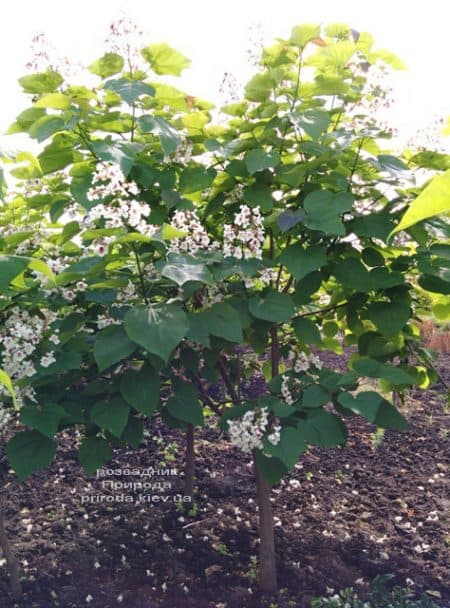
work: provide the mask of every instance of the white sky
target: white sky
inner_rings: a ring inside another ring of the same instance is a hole
[[[449,52],[447,0],[370,0],[310,0],[306,1],[272,0],[128,0],[80,0],[70,3],[47,0],[6,0],[3,10],[0,38],[2,93],[0,97],[0,133],[4,132],[20,110],[28,105],[21,93],[16,80],[25,73],[24,65],[30,58],[30,43],[32,35],[42,30],[60,54],[87,64],[102,55],[108,24],[123,12],[135,20],[139,26],[150,34],[149,42],[165,41],[192,59],[192,66],[180,82],[180,87],[192,94],[215,101],[224,71],[234,73],[241,80],[247,80],[251,73],[247,60],[250,26],[260,23],[267,44],[276,37],[288,37],[292,26],[305,22],[330,23],[337,21],[345,22],[355,29],[372,32],[378,48],[386,48],[400,56],[408,66],[408,72],[399,72],[395,82],[396,105],[391,117],[405,139],[438,116],[446,117],[450,112],[450,79],[448,75]],[[5,144],[9,138],[0,137],[0,143]]]

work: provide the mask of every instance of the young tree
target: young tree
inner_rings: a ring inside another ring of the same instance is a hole
[[[220,426],[233,443],[254,459],[260,522],[260,585],[265,592],[276,590],[276,561],[270,487],[284,477],[310,445],[329,447],[346,444],[346,418],[359,414],[376,426],[404,430],[406,421],[384,394],[416,384],[425,386],[431,376],[415,322],[415,277],[427,288],[447,289],[447,278],[441,276],[448,245],[432,245],[436,232],[408,228],[406,240],[391,237],[405,208],[415,198],[414,169],[423,165],[417,157],[408,164],[384,149],[391,134],[369,112],[380,91],[370,80],[371,71],[381,63],[401,67],[398,59],[385,51],[374,50],[371,36],[338,23],[323,30],[314,24],[295,27],[290,37],[263,51],[260,71],[247,83],[244,100],[223,108],[230,118],[227,125],[211,123],[211,105],[153,77],[179,74],[190,62],[167,44],[153,44],[141,50],[151,74],[118,53],[107,53],[89,67],[99,78],[96,88],[70,85],[54,69],[23,77],[20,82],[34,104],[19,115],[10,132],[25,131],[45,146],[37,157],[23,152],[11,173],[23,182],[2,210],[1,223],[5,228],[0,259],[2,298],[2,365],[15,383],[22,422],[32,429],[15,434],[6,449],[20,480],[54,460],[56,432],[73,425],[85,428],[78,456],[89,474],[109,460],[112,444],[138,446],[143,436],[143,419],[158,413],[168,425],[186,428],[188,490],[192,493],[194,427],[203,425],[205,406],[217,414]],[[344,347],[354,348],[345,374],[324,366],[317,351],[343,352]],[[266,382],[258,394],[244,400],[240,386],[248,366],[265,374]],[[227,395],[217,401],[208,392],[208,387],[221,379]],[[367,377],[377,380],[380,391],[359,389]]]

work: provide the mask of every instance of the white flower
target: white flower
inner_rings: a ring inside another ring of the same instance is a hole
[[[50,351],[45,355],[41,357],[40,362],[41,366],[46,368],[56,361],[53,351]]]
[[[218,243],[212,241],[207,232],[200,222],[196,211],[188,210],[176,210],[171,221],[171,226],[187,235],[171,240],[168,248],[169,252],[179,252],[194,255],[200,251],[212,251],[218,249]]]
[[[248,410],[241,418],[228,420],[227,422],[231,443],[242,450],[245,453],[250,453],[255,449],[263,449],[263,439],[265,434],[269,429],[269,415],[267,407],[263,407],[258,410]],[[280,441],[280,433],[281,427],[276,423],[267,438],[274,446]]]
[[[250,208],[246,205],[240,205],[240,212],[235,214],[234,224],[224,224],[223,240],[223,253],[224,257],[234,257],[241,259],[262,258],[262,249],[265,238],[265,233],[259,207]]]

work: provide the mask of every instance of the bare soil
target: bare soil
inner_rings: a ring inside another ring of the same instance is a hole
[[[148,430],[146,441],[138,451],[116,450],[110,469],[154,469],[154,475],[110,474],[100,478],[85,476],[77,461],[73,432],[60,434],[57,459],[49,469],[35,474],[23,484],[17,482],[0,450],[1,499],[12,547],[20,563],[24,593],[21,608],[110,608],[122,605],[128,608],[260,608],[277,601],[277,608],[307,608],[311,599],[352,585],[363,594],[377,574],[393,573],[393,583],[429,592],[439,607],[450,608],[450,571],[449,414],[445,408],[445,392],[440,384],[425,391],[412,391],[405,406],[410,428],[402,433],[387,431],[381,443],[370,425],[357,418],[351,419],[348,446],[330,450],[311,449],[299,462],[294,472],[273,490],[280,595],[276,598],[261,597],[257,588],[255,559],[258,553],[257,519],[253,473],[248,460],[209,425],[196,434],[197,466],[197,504],[195,514],[183,514],[183,502],[172,502],[182,491],[184,433],[167,429],[157,421]],[[11,608],[15,605],[9,598],[5,566],[0,568],[0,607]],[[450,355],[440,357],[441,374],[450,382]],[[139,482],[167,484],[144,489],[119,486]],[[157,475],[158,470],[177,469],[178,475]],[[118,502],[117,495],[130,495],[132,502]],[[142,496],[161,496],[158,503]]]

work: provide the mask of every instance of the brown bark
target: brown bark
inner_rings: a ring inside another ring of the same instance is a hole
[[[276,561],[274,531],[274,524],[272,506],[270,499],[270,487],[264,478],[255,459],[254,464],[257,492],[257,499],[259,510],[259,534],[260,538],[259,553],[259,585],[261,590],[268,593],[275,593],[277,589]]]
[[[190,509],[194,502],[194,493],[195,471],[195,432],[194,425],[189,424],[186,433],[185,460],[184,495],[191,497],[191,502],[185,505],[192,505],[188,508]]]
[[[3,555],[6,560],[8,572],[9,572],[11,592],[14,599],[18,601],[20,599],[22,591],[20,582],[18,565],[11,550],[7,536],[3,514],[0,510],[0,545]]]

